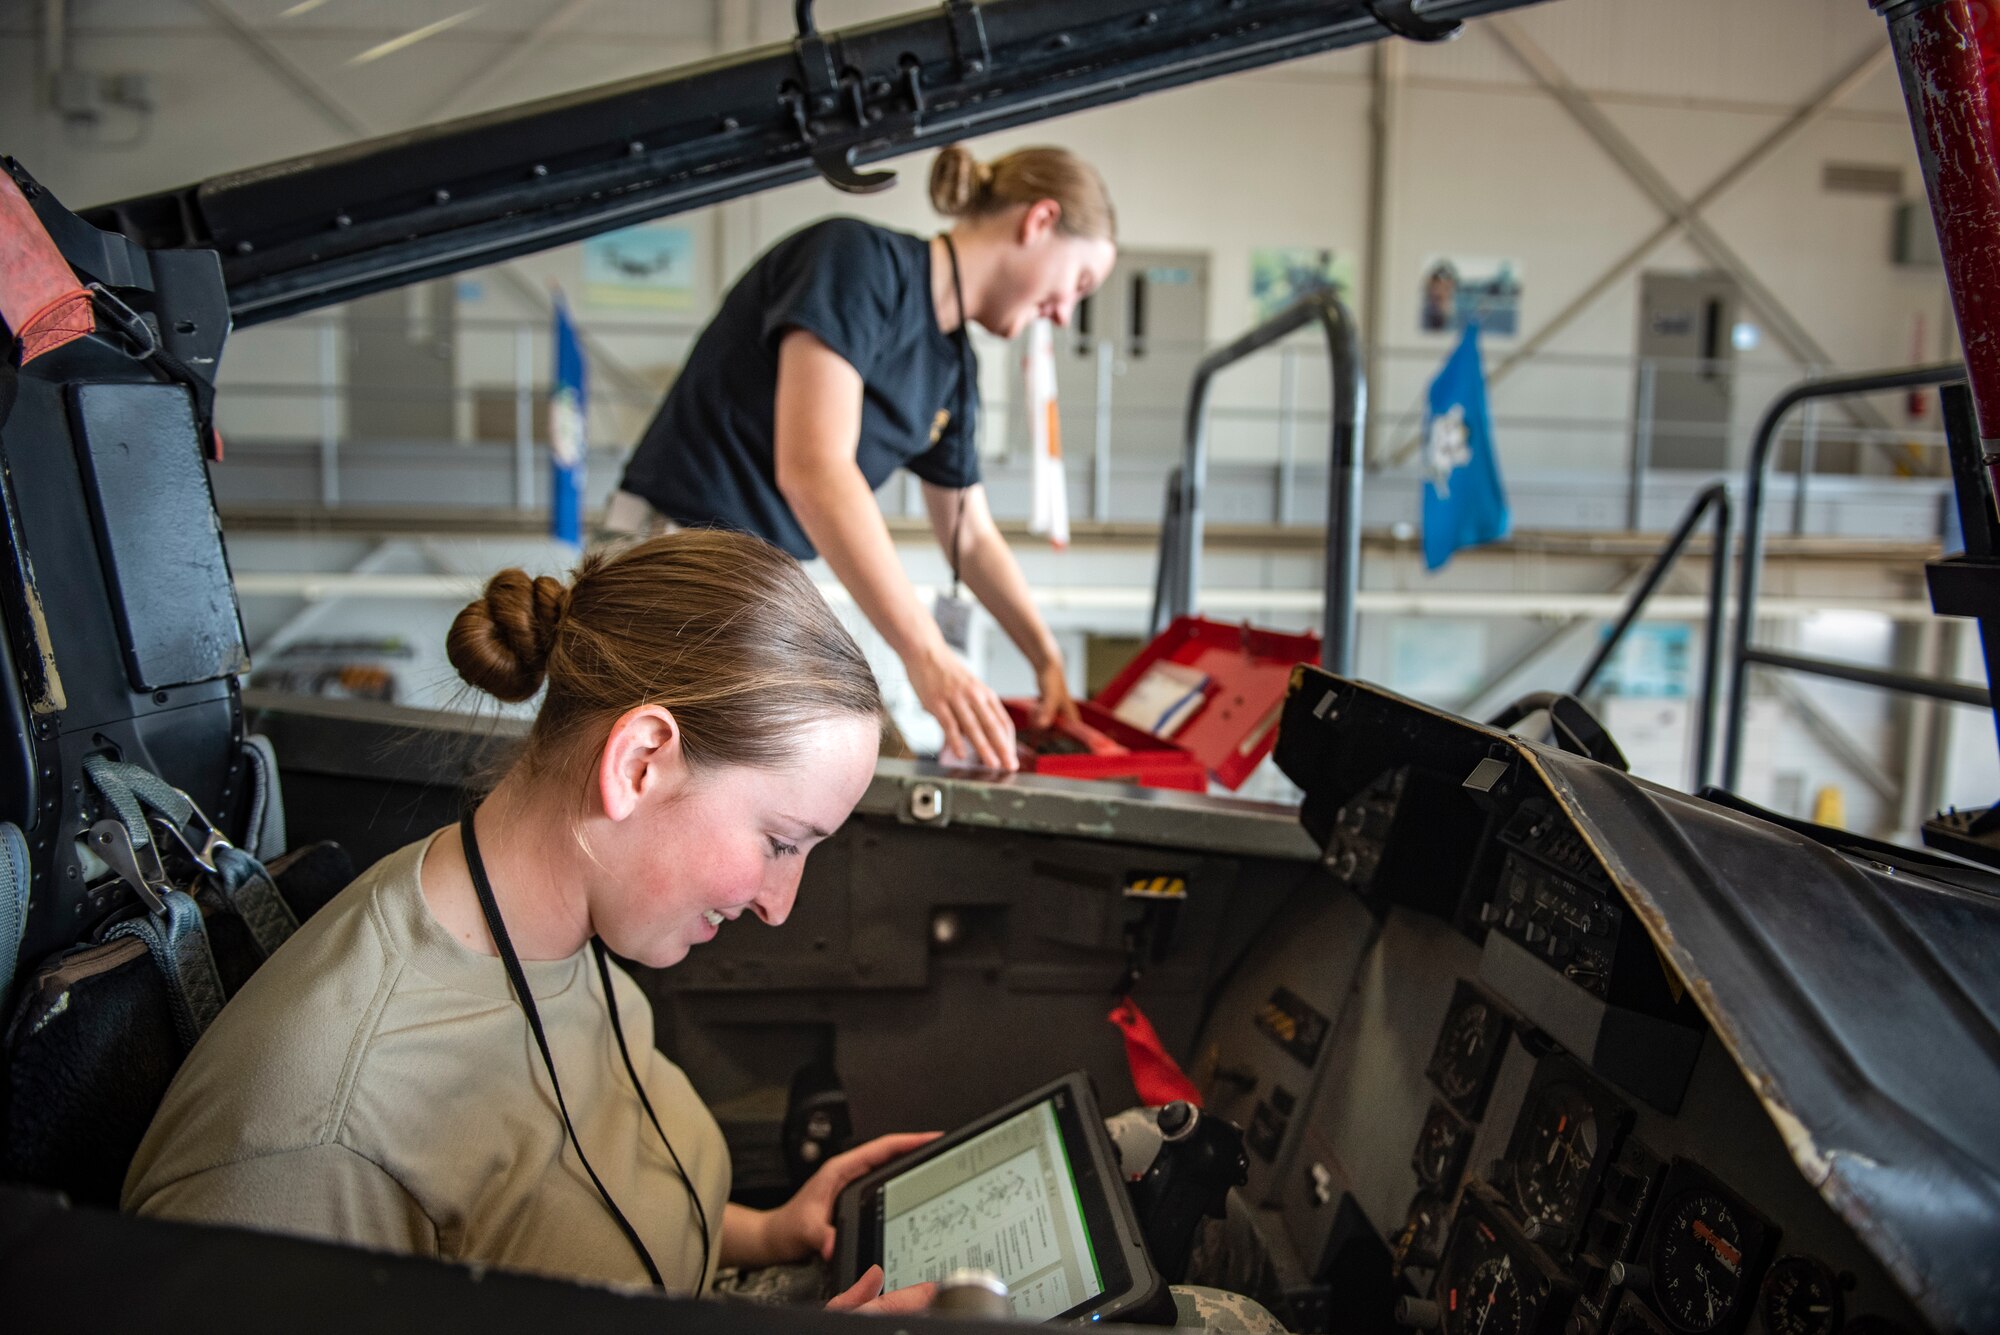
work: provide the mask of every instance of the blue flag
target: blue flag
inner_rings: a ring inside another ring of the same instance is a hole
[[[1468,322],[1462,339],[1430,386],[1424,436],[1423,544],[1428,569],[1442,568],[1457,549],[1505,539],[1510,530],[1510,511],[1497,466],[1476,325]]]
[[[582,544],[582,517],[587,449],[586,418],[586,365],[581,344],[562,297],[556,296],[554,308],[554,383],[550,394],[548,427],[551,446],[551,537],[579,548]]]

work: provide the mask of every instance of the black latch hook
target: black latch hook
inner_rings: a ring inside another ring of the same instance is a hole
[[[1418,42],[1433,43],[1455,38],[1462,29],[1462,22],[1456,20],[1441,22],[1418,13],[1415,8],[1415,0],[1367,0],[1367,9],[1381,25],[1395,35]],[[801,1],[809,8],[809,0]]]
[[[813,0],[795,0],[794,13],[797,32],[794,48],[804,86],[782,94],[795,127],[811,154],[815,167],[829,183],[847,194],[875,194],[892,186],[897,178],[893,171],[858,171],[853,160],[855,145],[822,145],[810,119],[814,111],[836,104],[833,54],[819,33],[813,13]],[[867,127],[868,119],[859,76],[850,70],[847,90],[857,132]]]

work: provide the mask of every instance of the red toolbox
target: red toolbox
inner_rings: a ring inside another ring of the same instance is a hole
[[[1276,632],[1196,617],[1180,617],[1126,665],[1096,697],[1078,703],[1083,727],[1056,725],[1037,734],[1031,727],[1035,701],[1014,699],[1004,701],[1016,726],[1022,769],[1051,775],[1132,783],[1148,787],[1206,791],[1210,775],[1228,789],[1238,789],[1272,749],[1293,665],[1318,662],[1321,644],[1317,634]],[[1165,737],[1126,720],[1137,717],[1153,720]]]

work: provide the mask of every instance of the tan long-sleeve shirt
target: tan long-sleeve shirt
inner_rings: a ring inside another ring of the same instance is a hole
[[[299,929],[227,1005],[178,1073],[127,1175],[122,1204],[139,1213],[327,1238],[362,1246],[598,1281],[645,1284],[645,1271],[570,1149],[540,1055],[499,959],[466,951],[429,913],[418,882],[426,839],[382,859]],[[686,1189],[628,1082],[588,948],[565,960],[524,963],[583,1151],[649,1249],[671,1290],[693,1292],[712,1276],[698,1276],[702,1242]],[[731,1169],[719,1128],[680,1070],[654,1050],[651,1008],[631,977],[613,966],[620,1013],[633,1060],[669,1138],[697,1188],[717,1249]]]

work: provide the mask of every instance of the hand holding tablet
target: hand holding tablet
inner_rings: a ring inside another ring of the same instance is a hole
[[[1052,1083],[903,1158],[865,1172],[841,1191],[835,1213],[839,1226],[836,1273],[843,1282],[864,1278],[878,1264],[890,1289],[935,1282],[964,1266],[992,1271],[1007,1284],[1017,1315],[1036,1320],[1075,1318],[1172,1321],[1172,1300],[1145,1252],[1115,1156],[1086,1077],[1079,1071]]]

